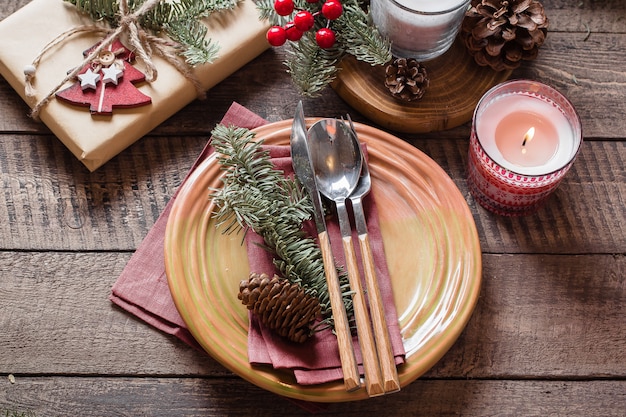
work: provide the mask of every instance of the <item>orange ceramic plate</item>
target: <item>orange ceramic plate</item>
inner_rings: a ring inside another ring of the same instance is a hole
[[[401,330],[407,355],[405,364],[399,368],[401,385],[406,386],[432,367],[448,350],[458,337],[469,319],[478,297],[481,279],[481,253],[474,221],[464,198],[447,174],[430,158],[402,140],[374,128],[357,124],[359,139],[367,144],[375,198],[379,207],[382,235],[392,281]],[[364,390],[348,393],[340,381],[320,385],[306,386],[297,384],[290,373],[249,365],[247,355],[247,339],[248,325],[247,311],[237,298],[239,281],[250,273],[241,235],[224,235],[217,229],[213,218],[214,206],[208,197],[209,187],[220,187],[221,170],[214,155],[200,165],[181,189],[170,215],[165,237],[166,267],[170,288],[178,310],[193,335],[208,353],[233,372],[264,389],[292,398],[321,402],[351,401],[368,397]],[[282,121],[255,129],[256,137],[271,145],[288,145],[292,121]]]

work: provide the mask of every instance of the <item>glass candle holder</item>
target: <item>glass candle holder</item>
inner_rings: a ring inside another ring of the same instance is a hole
[[[534,213],[556,188],[573,163],[582,145],[582,129],[579,117],[573,106],[561,93],[546,85],[533,81],[516,80],[504,82],[490,89],[480,100],[474,112],[470,141],[468,164],[468,186],[472,195],[479,204],[498,215],[519,216]]]
[[[420,61],[426,61],[440,56],[450,48],[459,30],[465,14],[470,4],[470,0],[371,0],[370,10],[373,21],[382,35],[388,37],[391,41],[392,52],[395,57],[414,58]]]

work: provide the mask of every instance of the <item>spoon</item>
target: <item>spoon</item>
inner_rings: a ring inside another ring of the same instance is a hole
[[[365,280],[376,344],[378,348],[379,357],[384,389],[386,393],[400,391],[400,384],[385,315],[383,302],[378,284],[375,267],[362,200],[371,190],[371,179],[368,164],[362,155],[363,162],[358,184],[350,196],[364,269]],[[352,139],[358,147],[362,151],[353,122],[348,114]]]
[[[351,139],[351,131],[344,123],[334,119],[322,119],[314,124],[308,131],[308,141],[310,152],[310,156],[314,169],[319,192],[334,202],[336,206],[345,257],[349,283],[351,288],[357,332],[363,363],[366,390],[370,396],[383,395],[384,391],[373,334],[360,276],[356,255],[352,241],[352,232],[346,202],[359,182],[362,166],[362,158],[360,147]]]

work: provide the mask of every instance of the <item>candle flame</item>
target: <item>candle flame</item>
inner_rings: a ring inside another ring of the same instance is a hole
[[[527,142],[529,142],[533,139],[535,132],[535,128],[533,127],[531,127],[525,134],[523,138],[522,147],[522,153],[524,154],[526,153],[526,149],[525,147]]]

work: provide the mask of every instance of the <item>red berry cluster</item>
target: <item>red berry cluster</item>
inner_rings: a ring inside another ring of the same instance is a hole
[[[320,13],[320,12],[312,13],[306,10],[299,10],[294,16],[292,21],[288,22],[284,27],[280,26],[272,26],[268,31],[266,36],[269,43],[273,46],[282,46],[287,40],[294,41],[298,41],[303,35],[307,31],[313,28],[315,19]],[[327,26],[316,31],[316,41],[320,48],[327,49],[332,47],[336,40],[335,32],[329,27],[330,21],[339,18],[343,12],[343,6],[339,0],[325,0],[321,8],[321,15],[329,20]],[[294,12],[295,8],[293,0],[274,0],[274,8],[277,14],[281,16],[286,16],[290,15]],[[309,3],[317,3],[321,0],[305,0]]]

